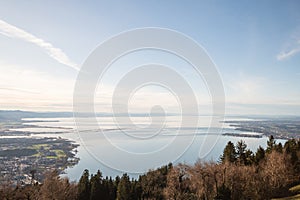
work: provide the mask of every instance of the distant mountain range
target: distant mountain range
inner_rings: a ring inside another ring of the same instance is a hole
[[[29,111],[13,110],[0,110],[0,121],[19,121],[23,118],[42,118],[67,117],[72,117],[74,113],[70,112],[33,112]]]
[[[31,111],[13,110],[0,110],[0,121],[19,121],[23,118],[52,118],[69,117],[73,117],[73,112],[35,112]],[[300,116],[292,116],[284,115],[286,116],[268,115],[269,116],[263,115],[248,115],[250,116],[242,115],[229,115],[225,117],[251,118],[257,120],[259,119],[264,120],[268,119],[269,120],[284,120],[282,119],[289,120],[300,120]],[[126,113],[112,114],[114,113],[96,113],[97,118],[98,117],[106,117],[117,116],[121,117],[124,116],[128,116],[128,114]],[[132,117],[148,117],[150,113],[130,113],[131,118]],[[82,113],[78,116],[85,117],[90,117],[94,115],[95,114],[87,113]],[[166,116],[180,116],[180,114],[172,113],[166,113]],[[162,114],[161,113],[155,114],[156,113],[151,113],[152,116],[162,116]]]
[[[12,110],[0,110],[0,121],[21,121],[22,118],[52,118],[69,117],[73,117],[73,112],[34,112],[30,111]],[[119,117],[124,116],[128,116],[128,114],[126,113],[115,114],[111,113],[96,113],[97,118],[98,117],[102,117],[119,116]],[[150,115],[147,113],[130,113],[131,118],[132,117],[147,117]],[[94,115],[95,114],[87,113],[82,113],[77,116],[84,117],[90,117]],[[179,114],[169,113],[165,115],[168,116],[175,116]],[[159,114],[151,113],[152,116],[161,116],[161,114]]]

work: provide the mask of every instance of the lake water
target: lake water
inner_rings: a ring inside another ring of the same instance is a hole
[[[72,180],[79,180],[84,169],[89,169],[90,173],[94,173],[99,169],[102,171],[104,176],[113,176],[120,175],[125,172],[134,177],[149,170],[171,162],[176,164],[180,162],[192,164],[198,160],[217,161],[228,141],[236,142],[240,140],[244,140],[250,149],[254,151],[260,146],[266,147],[267,138],[234,137],[230,136],[222,136],[221,133],[235,133],[250,134],[246,132],[235,131],[229,124],[223,123],[218,121],[218,124],[210,125],[211,118],[206,116],[194,117],[189,118],[197,118],[199,122],[196,127],[191,127],[189,123],[181,124],[181,117],[177,116],[167,116],[163,124],[160,124],[160,117],[153,117],[152,119],[147,117],[131,117],[132,123],[119,116],[118,123],[111,117],[97,117],[97,124],[87,119],[81,119],[79,123],[84,122],[79,128],[76,126],[73,118],[39,118],[23,119],[25,124],[38,126],[29,128],[14,129],[20,131],[32,132],[32,137],[60,137],[72,140],[79,144],[77,155],[80,159],[79,163],[75,166],[66,170],[66,175]],[[243,120],[254,120],[245,118],[226,118],[226,120],[234,121]],[[33,120],[38,120],[38,122],[29,122]],[[252,131],[251,134],[259,134]]]

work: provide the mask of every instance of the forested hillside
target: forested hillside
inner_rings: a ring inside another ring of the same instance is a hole
[[[106,199],[130,200],[141,199],[204,199],[234,199],[238,200],[243,199],[268,199],[285,196],[294,195],[290,187],[299,184],[300,178],[300,140],[291,139],[284,144],[277,143],[272,136],[268,140],[266,149],[259,147],[256,152],[252,152],[243,141],[239,141],[236,145],[229,141],[220,157],[219,162],[203,162],[199,161],[193,165],[180,164],[175,166],[171,164],[164,166],[155,170],[151,170],[137,179],[132,179],[126,174],[114,178],[110,177],[103,177],[100,170],[95,174],[90,174],[88,170],[84,171],[78,183],[70,183],[67,178],[60,178],[56,172],[49,172],[42,184],[34,184],[23,187],[11,187],[9,183],[1,186],[0,199],[74,199],[83,200]]]

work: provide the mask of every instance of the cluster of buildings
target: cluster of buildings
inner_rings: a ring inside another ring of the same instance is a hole
[[[51,171],[56,170],[61,174],[68,166],[72,166],[78,164],[79,158],[75,158],[75,152],[72,151],[77,147],[77,145],[65,140],[61,139],[59,140],[54,140],[40,141],[47,143],[37,144],[29,144],[23,143],[21,148],[28,149],[33,149],[36,154],[30,155],[24,155],[24,150],[20,149],[13,149],[17,146],[9,144],[5,145],[1,144],[0,149],[0,184],[5,182],[10,184],[17,185],[23,185],[32,184],[43,180],[44,176],[47,171]],[[29,154],[33,152],[28,151]]]

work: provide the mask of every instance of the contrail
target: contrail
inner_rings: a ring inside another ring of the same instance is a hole
[[[54,47],[51,43],[47,42],[42,39],[35,36],[34,35],[14,26],[2,20],[0,20],[0,34],[7,36],[7,37],[16,38],[32,43],[40,47],[51,57],[60,63],[70,67],[78,71],[79,71],[79,68],[77,64],[71,61],[68,57],[61,49]]]

